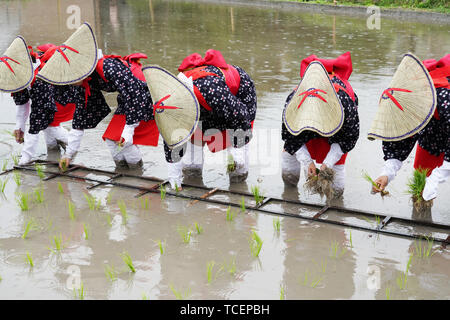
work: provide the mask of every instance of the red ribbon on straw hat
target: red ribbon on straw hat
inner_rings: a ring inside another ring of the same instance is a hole
[[[328,101],[318,94],[318,92],[322,93],[327,94],[325,90],[311,88],[299,94],[298,96],[304,95],[302,99],[297,108],[298,110],[302,104],[306,99],[308,96],[312,96],[316,97],[320,99],[326,103]]]
[[[40,60],[43,62],[45,62],[49,60],[53,55],[55,51],[58,51],[69,64],[70,64],[70,62],[68,58],[62,49],[67,49],[72,51],[76,53],[80,53],[77,50],[69,46],[65,45],[61,45],[59,46],[55,46],[48,48],[41,58]]]
[[[171,95],[167,95],[156,102],[153,106],[153,115],[155,115],[156,108],[157,109],[179,109],[179,107],[173,106],[166,106],[162,104],[162,102],[168,99]]]
[[[9,57],[5,56],[1,57],[0,56],[0,61],[6,64],[6,65],[10,70],[11,72],[15,74],[15,73],[11,66],[8,62],[7,60],[10,60],[16,63],[16,64],[20,64],[20,63],[13,59]]]
[[[413,92],[410,90],[399,88],[389,88],[385,90],[384,90],[382,94],[383,95],[385,94],[387,97],[391,99],[394,103],[400,110],[404,111],[403,107],[401,105],[395,98],[395,97],[390,93],[394,91],[407,92]]]

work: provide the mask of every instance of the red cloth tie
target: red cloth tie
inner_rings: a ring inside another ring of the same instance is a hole
[[[390,91],[394,92],[392,91],[409,92],[413,92],[411,91],[406,89],[396,88],[389,88],[385,90],[384,90],[382,95],[386,94],[387,97],[391,99],[394,103],[400,110],[404,111],[403,107],[401,105],[394,97],[390,92]]]
[[[327,102],[326,99],[325,99],[316,92],[320,92],[326,94],[327,94],[324,90],[318,89],[310,89],[308,90],[303,92],[298,95],[299,96],[304,95],[300,103],[297,108],[298,110],[302,104],[308,96],[313,96],[318,98],[325,102]]]
[[[156,108],[157,109],[179,109],[178,107],[172,106],[166,106],[161,103],[172,95],[168,95],[155,102],[157,103],[153,105],[153,115],[155,115]]]
[[[15,74],[14,70],[12,68],[8,62],[7,60],[10,60],[16,63],[16,64],[20,64],[20,63],[13,59],[9,57],[5,56],[4,57],[0,57],[0,61],[4,62],[8,68],[9,68],[11,72]]]

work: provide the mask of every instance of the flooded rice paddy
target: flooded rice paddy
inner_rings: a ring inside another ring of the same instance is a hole
[[[290,217],[283,217],[235,207],[227,214],[227,206],[203,202],[191,204],[191,200],[158,193],[149,193],[137,198],[138,190],[108,185],[88,189],[92,182],[58,177],[44,182],[35,172],[20,171],[0,176],[0,182],[5,184],[0,200],[0,299],[281,299],[450,299],[450,251],[439,244],[374,233]],[[266,196],[325,204],[325,199],[305,193],[303,177],[297,188],[284,186],[281,177],[281,113],[286,97],[299,81],[300,60],[312,53],[327,59],[351,50],[353,62],[353,73],[350,80],[358,96],[361,126],[360,139],[347,160],[346,187],[340,206],[444,224],[450,222],[450,182],[441,185],[431,213],[420,216],[413,212],[411,202],[405,193],[407,181],[412,172],[413,157],[408,158],[394,182],[389,185],[390,198],[370,194],[370,185],[361,177],[364,171],[376,178],[383,164],[381,142],[369,142],[366,133],[375,114],[379,95],[387,85],[404,53],[411,51],[423,59],[441,57],[450,51],[450,34],[447,26],[386,19],[381,19],[381,30],[368,30],[365,17],[320,14],[295,10],[281,10],[179,1],[41,1],[10,1],[0,3],[0,51],[4,51],[16,35],[21,34],[30,45],[63,41],[74,31],[67,28],[71,4],[80,7],[81,21],[88,21],[94,27],[99,45],[106,54],[126,54],[142,51],[149,56],[148,63],[161,65],[174,73],[184,57],[193,52],[203,53],[210,48],[220,49],[228,62],[241,66],[254,78],[258,96],[258,110],[254,128],[256,134],[251,143],[251,163],[247,182],[230,185],[226,171],[226,153],[211,154],[207,150],[203,177],[184,179],[187,183],[247,192],[257,184]],[[87,130],[75,163],[114,172],[115,165],[101,137],[111,115],[95,129]],[[0,164],[9,170],[21,148],[7,132],[14,129],[15,107],[9,95],[0,95]],[[167,174],[161,138],[158,148],[142,147],[145,167],[127,173],[165,179]],[[369,226],[376,224],[375,219],[366,219],[331,210],[327,215],[348,223]],[[295,214],[315,214],[310,208],[274,202],[270,210]],[[59,160],[59,152],[47,153],[42,136],[38,147],[40,159]],[[428,229],[403,225],[387,226],[400,231],[428,234]],[[242,201],[225,194],[216,194],[211,199],[234,202]],[[200,196],[204,191],[187,187],[182,193]],[[79,171],[79,175],[100,179],[108,179],[102,175]],[[17,200],[27,195],[28,210],[22,209]],[[132,261],[133,273],[123,258],[128,254]],[[115,95],[107,94],[111,107],[115,107]],[[252,238],[253,231],[260,237],[262,247]],[[254,204],[254,199],[245,198],[247,208]]]

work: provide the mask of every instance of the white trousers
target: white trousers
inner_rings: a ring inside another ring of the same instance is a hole
[[[284,151],[282,153],[282,177],[285,182],[296,186],[300,178],[301,164],[297,159],[295,155],[290,155],[288,152]],[[334,165],[332,168],[335,172],[334,184],[333,185],[335,189],[343,190],[345,186],[345,165]],[[303,166],[303,170],[306,178],[308,169],[306,162]]]
[[[119,147],[113,140],[106,139],[105,141],[116,164],[121,161],[125,161],[129,165],[134,165],[142,160],[142,155],[140,150],[137,145],[130,145],[123,147]]]
[[[61,126],[53,127],[49,126],[44,130],[44,135],[47,147],[47,149],[57,149],[58,147],[58,142],[62,143],[65,145],[69,144],[68,143],[68,131],[64,128]]]

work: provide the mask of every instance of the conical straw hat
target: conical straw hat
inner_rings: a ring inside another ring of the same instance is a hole
[[[97,62],[97,45],[94,33],[90,25],[85,22],[74,32],[62,46],[56,47],[57,48],[37,76],[47,82],[57,85],[65,85],[74,83],[82,80],[89,76],[95,69]]]
[[[21,36],[17,36],[2,56],[0,56],[0,91],[7,92],[14,92],[21,91],[29,85],[33,78],[33,66],[31,57],[29,53],[27,45],[25,41]]]
[[[142,70],[146,79],[154,103],[155,113],[155,120],[159,130],[165,142],[170,148],[174,148],[187,142],[196,129],[199,121],[200,113],[199,104],[193,92],[181,81],[178,78],[159,66],[145,66]],[[157,108],[157,106],[172,108],[168,109]]]
[[[318,61],[312,61],[309,65],[293,97],[283,112],[283,121],[288,131],[295,136],[306,130],[313,131],[324,137],[329,137],[335,134],[342,126],[344,119],[344,111],[333,85],[323,64]]]
[[[405,55],[397,69],[389,86],[383,93],[379,101],[379,107],[376,115],[368,134],[368,140],[378,139],[386,141],[398,141],[409,137],[417,133],[425,127],[433,116],[436,106],[436,92],[431,78],[427,70],[419,59],[411,53]]]

